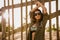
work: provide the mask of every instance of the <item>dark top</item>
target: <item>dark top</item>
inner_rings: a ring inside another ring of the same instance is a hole
[[[43,20],[42,20],[37,28],[36,32],[35,30],[35,35],[34,40],[44,40],[45,26],[48,18],[49,17],[47,13],[45,14],[43,14]],[[29,29],[29,30],[27,38],[27,40],[32,40],[32,36],[31,29],[31,23]]]

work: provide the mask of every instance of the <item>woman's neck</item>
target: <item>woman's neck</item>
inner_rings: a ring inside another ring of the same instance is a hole
[[[36,20],[36,23],[40,22],[38,21],[40,20]]]

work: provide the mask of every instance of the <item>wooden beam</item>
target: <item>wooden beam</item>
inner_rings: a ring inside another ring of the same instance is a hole
[[[22,4],[17,4],[13,5],[14,7],[15,8],[20,7],[23,6],[21,7],[26,6],[26,3],[20,3]],[[34,4],[34,1],[30,2],[27,2],[27,6],[30,5],[32,4],[30,3]],[[9,7],[7,6],[5,6],[5,9],[12,8],[12,5],[9,5]],[[3,6],[3,8],[4,8],[4,7]]]
[[[49,0],[44,0],[44,2],[49,2]],[[37,1],[43,2],[43,0],[39,0]],[[55,0],[50,0],[53,1],[57,1]]]
[[[21,7],[21,5],[24,6],[26,6],[26,1],[25,3],[15,4],[14,5],[13,4],[14,8]],[[8,6],[2,7],[2,9],[7,9],[10,8],[8,9],[12,8],[12,5],[10,5]],[[34,1],[31,2],[30,0],[28,3],[27,1],[27,6],[32,4],[33,6],[34,2]],[[49,2],[47,0],[44,2]],[[53,1],[54,0],[52,0],[52,1]]]

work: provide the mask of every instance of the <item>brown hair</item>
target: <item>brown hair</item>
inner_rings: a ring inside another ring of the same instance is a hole
[[[41,15],[41,19],[39,19],[39,22],[41,22],[43,18],[43,16],[42,12],[38,9],[36,9],[32,14],[30,11],[30,15],[31,23],[33,23],[33,25],[36,21],[35,16],[34,15],[35,11],[39,11]]]

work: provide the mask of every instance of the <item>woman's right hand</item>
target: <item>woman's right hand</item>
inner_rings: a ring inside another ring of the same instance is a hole
[[[38,0],[36,3],[36,6],[41,7],[42,6],[42,2],[41,4]]]

